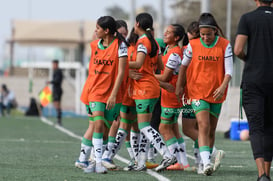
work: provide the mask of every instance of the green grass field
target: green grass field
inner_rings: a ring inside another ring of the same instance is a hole
[[[147,172],[138,172],[110,171],[106,174],[86,174],[81,170],[74,167],[74,163],[79,154],[80,148],[80,140],[88,125],[88,120],[80,118],[66,118],[63,120],[64,130],[57,129],[54,125],[50,125],[43,122],[37,117],[25,117],[19,114],[8,117],[0,117],[0,181],[15,181],[19,180],[26,181],[40,181],[44,180],[51,181],[74,181],[101,180],[105,181],[126,180],[137,180],[146,181],[159,180],[150,174],[156,173],[151,171]],[[245,181],[257,180],[256,167],[252,155],[249,142],[231,141],[223,138],[223,133],[217,133],[216,147],[225,150],[226,156],[220,169],[211,176],[198,175],[194,172],[172,171],[166,171],[159,173],[159,176],[164,176],[160,180],[185,181]],[[192,156],[192,141],[186,138],[188,154]],[[130,159],[124,146],[119,152],[119,156]],[[115,163],[121,167],[127,166],[126,164],[115,159]],[[72,137],[64,131],[72,131],[76,136]],[[192,166],[193,161],[190,156],[189,161]],[[160,161],[162,157],[158,156],[156,160]],[[56,118],[48,118],[54,122]]]

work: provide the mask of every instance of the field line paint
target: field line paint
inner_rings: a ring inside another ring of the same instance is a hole
[[[74,138],[81,140],[82,138],[81,136],[77,135],[69,130],[60,126],[56,125],[51,121],[44,117],[40,117],[40,118],[42,122],[51,126],[53,126],[60,131]],[[169,181],[171,180],[159,174],[158,173],[151,170],[147,170],[147,172],[146,173],[154,177],[159,181]],[[128,164],[129,162],[130,161],[118,155],[116,155],[115,158],[116,159],[124,163]]]

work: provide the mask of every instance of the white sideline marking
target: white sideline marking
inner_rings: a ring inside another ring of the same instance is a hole
[[[46,140],[41,141],[43,140],[25,140],[24,138],[20,138],[18,139],[0,139],[0,142],[24,142],[39,143],[44,143],[49,144],[47,143],[60,144],[70,144],[75,142],[69,141],[62,141]]]
[[[195,160],[195,157],[188,154],[186,154],[187,157],[193,160]]]
[[[54,123],[46,118],[44,117],[40,117],[41,121],[48,125],[53,126],[57,129],[66,134],[77,139],[82,140],[82,137],[78,135],[77,135],[69,130],[57,125],[54,125]],[[147,170],[147,174],[148,174],[154,177],[160,181],[169,181],[171,180],[159,174],[158,173],[151,170]],[[129,160],[126,159],[122,157],[117,154],[117,155],[114,157],[118,160],[127,164],[129,163]]]
[[[240,165],[232,165],[228,167],[235,168],[242,168],[244,166]]]

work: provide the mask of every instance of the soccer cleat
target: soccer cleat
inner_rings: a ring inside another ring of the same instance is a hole
[[[136,171],[147,171],[147,169],[146,165],[141,165],[143,166],[138,166],[133,169]]]
[[[151,160],[146,161],[146,165],[147,169],[151,169],[156,168],[159,164],[156,163],[154,159],[149,159]]]
[[[136,167],[136,164],[134,159],[133,159],[129,162],[128,166],[123,168],[124,171],[129,171],[134,170],[134,167]]]
[[[84,161],[82,162],[78,160],[75,162],[75,167],[83,169],[84,168],[88,167],[89,163],[88,161]]]
[[[159,172],[165,169],[169,166],[175,164],[177,161],[176,157],[174,156],[171,158],[166,158],[162,160],[159,166],[155,168],[155,171]]]
[[[95,170],[96,173],[99,173],[103,174],[107,173],[107,168],[104,167],[102,163],[96,163]]]
[[[167,169],[168,170],[184,170],[184,168],[182,164],[176,163],[176,164],[168,166]]]
[[[211,163],[207,163],[209,164],[205,165],[203,169],[204,175],[208,176],[212,175],[213,171],[213,167]]]
[[[94,162],[89,162],[89,163],[88,167],[84,168],[83,167],[84,173],[94,173],[95,171],[96,163]]]
[[[215,157],[214,162],[213,172],[214,171],[215,171],[219,169],[221,165],[221,161],[225,156],[225,152],[222,150],[218,150]]]
[[[271,181],[270,177],[266,176],[266,174],[262,174],[264,175],[261,175],[261,177],[258,177],[257,181]]]
[[[108,169],[116,169],[117,167],[111,159],[105,158],[103,159],[102,160],[102,165]]]

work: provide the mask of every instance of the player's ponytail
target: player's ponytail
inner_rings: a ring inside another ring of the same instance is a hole
[[[139,23],[139,27],[143,30],[144,30],[146,35],[150,41],[151,45],[151,52],[149,54],[150,57],[153,57],[157,55],[158,47],[156,42],[152,34],[153,26],[153,19],[151,15],[147,13],[139,13],[136,18],[136,22]]]

